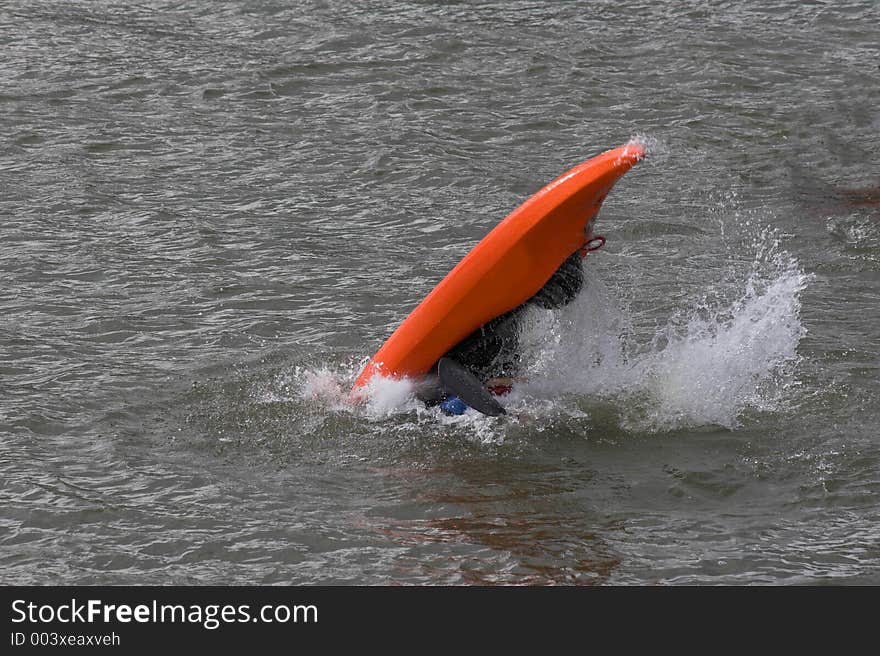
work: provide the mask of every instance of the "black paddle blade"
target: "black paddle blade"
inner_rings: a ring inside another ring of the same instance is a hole
[[[439,360],[437,366],[439,378],[442,385],[448,393],[456,395],[469,406],[488,416],[497,416],[506,414],[505,410],[475,376],[454,360],[444,357]]]

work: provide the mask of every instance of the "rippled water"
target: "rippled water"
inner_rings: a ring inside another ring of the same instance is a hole
[[[359,583],[880,583],[880,292],[880,8],[874,0],[759,4],[720,2],[506,3],[40,2],[10,0],[0,5],[0,267],[0,568],[3,583]],[[586,261],[588,286],[574,305],[558,313],[534,312],[523,327],[530,381],[504,400],[513,418],[444,417],[415,403],[406,383],[380,382],[367,406],[353,408],[342,401],[358,369],[419,300],[505,214],[567,167],[636,136],[648,144],[649,158],[619,182],[598,219],[609,246]]]

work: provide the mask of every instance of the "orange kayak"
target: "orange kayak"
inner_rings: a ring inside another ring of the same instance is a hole
[[[519,306],[537,293],[568,257],[587,245],[586,226],[596,215],[604,199],[618,179],[645,156],[644,148],[636,143],[630,143],[601,154],[573,168],[545,186],[512,212],[469,252],[408,316],[375,354],[354,383],[353,396],[376,375],[396,378],[419,377],[427,373],[445,353],[487,322]]]

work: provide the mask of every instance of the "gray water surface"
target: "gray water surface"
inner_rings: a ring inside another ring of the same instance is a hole
[[[593,2],[589,3],[89,2],[4,0],[0,5],[0,577],[5,584],[469,584],[473,583],[680,584],[880,583],[880,164],[880,6],[875,2]],[[508,212],[568,167],[634,138],[648,145],[649,157],[616,185],[598,220],[609,245],[586,259],[587,290],[565,311],[533,314],[523,328],[529,378],[504,400],[511,418],[447,417],[418,405],[405,385],[388,383],[360,408],[345,403],[346,392],[366,359],[455,263]]]

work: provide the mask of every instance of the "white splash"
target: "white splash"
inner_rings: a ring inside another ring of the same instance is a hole
[[[350,390],[356,375],[362,368],[362,364],[349,363],[334,371],[326,366],[317,368],[295,367],[292,372],[275,381],[275,391],[263,393],[261,400],[265,402],[285,402],[296,401],[323,406],[326,410],[360,412],[372,419],[379,419],[418,408],[414,395],[415,384],[407,379],[395,379],[376,376],[371,379],[357,400],[350,396]]]
[[[775,408],[774,392],[768,385],[775,375],[784,375],[785,366],[797,360],[796,348],[805,331],[799,320],[799,293],[806,285],[806,276],[794,267],[781,271],[777,278],[767,282],[750,279],[742,296],[729,308],[700,308],[689,317],[681,330],[671,325],[664,330],[665,347],[637,361],[644,388],[650,397],[648,427],[673,428],[685,425],[715,424],[732,428],[738,425],[738,417],[747,408],[762,410]]]
[[[620,409],[624,429],[655,432],[687,426],[716,425],[732,428],[738,426],[745,409],[774,410],[784,389],[786,372],[797,359],[797,345],[805,333],[799,317],[801,292],[809,280],[792,257],[780,249],[777,237],[766,231],[756,242],[756,257],[739,293],[731,303],[710,302],[708,295],[695,305],[680,312],[657,330],[648,344],[637,344],[623,312],[613,306],[603,285],[592,283],[575,304],[557,317],[545,312],[524,325],[524,341],[537,351],[533,358],[530,386],[537,396],[572,394],[612,400]],[[555,326],[540,325],[542,321],[556,322]]]
[[[666,143],[659,138],[641,133],[633,135],[629,140],[627,144],[634,144],[639,146],[644,150],[646,158],[652,159],[658,156],[666,155],[671,151]]]
[[[371,378],[366,387],[365,394],[364,410],[368,417],[375,419],[379,419],[403,412],[417,410],[421,404],[415,399],[415,384],[407,378],[401,379],[388,378],[376,375]]]
[[[344,400],[343,391],[341,386],[342,382],[338,375],[326,367],[313,370],[311,369],[299,370],[301,381],[300,395],[303,399],[324,402],[336,406]]]

